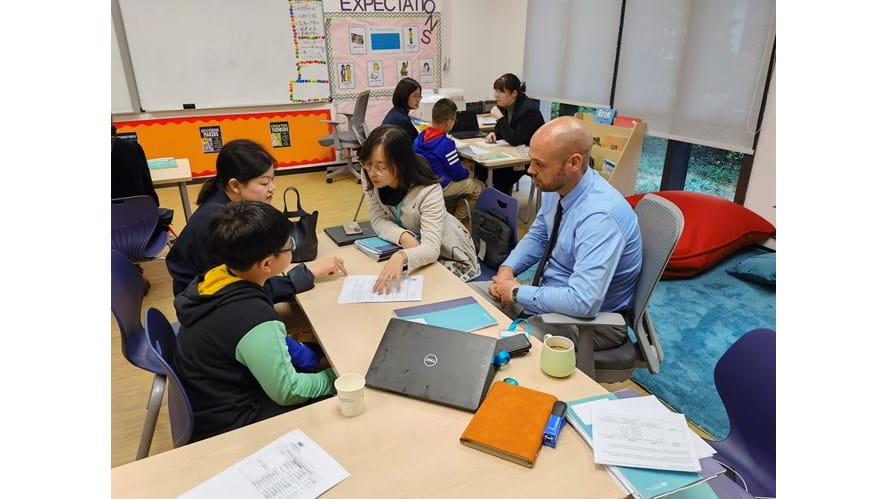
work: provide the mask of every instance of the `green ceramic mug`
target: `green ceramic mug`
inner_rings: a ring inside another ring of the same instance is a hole
[[[570,339],[562,336],[554,336],[550,334],[546,334],[543,338],[543,347],[541,355],[541,367],[542,371],[551,376],[558,377],[565,377],[570,375],[575,370],[576,362],[575,346]]]

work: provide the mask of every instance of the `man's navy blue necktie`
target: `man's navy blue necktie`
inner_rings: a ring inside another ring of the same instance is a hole
[[[563,211],[561,200],[559,200],[553,224],[553,227],[551,235],[549,239],[549,243],[541,259],[538,264],[532,283],[533,286],[539,286],[546,263],[547,264],[557,240],[559,228],[561,222]]]

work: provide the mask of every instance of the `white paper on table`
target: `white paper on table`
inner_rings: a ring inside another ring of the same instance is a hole
[[[630,409],[635,413],[639,415],[652,415],[665,413],[669,414],[673,412],[656,398],[652,396],[632,397],[621,399],[601,399],[576,405],[572,408],[577,414],[582,422],[587,425],[592,425],[592,413],[596,405],[603,403],[610,403],[615,404],[614,407]],[[694,432],[690,431],[690,438],[694,446],[697,456],[701,458],[713,456],[716,451],[702,438]]]
[[[497,121],[497,119],[493,117],[481,117],[483,118],[478,118],[478,122],[479,126],[491,125],[495,125]]]
[[[610,404],[595,406],[592,416],[594,451],[594,462],[601,464],[676,471],[697,472],[702,470],[693,445],[690,440],[690,432],[683,414],[671,413],[640,417],[635,410],[615,408],[616,404]]]
[[[342,466],[304,433],[300,430],[293,430],[264,447],[260,450],[180,496],[184,498],[210,498],[227,497],[250,498],[316,498],[346,478],[350,475]]]
[[[385,302],[416,301],[422,301],[423,276],[409,276],[401,280],[400,291],[393,291],[387,295],[375,293],[371,290],[379,276],[375,275],[349,275],[344,279],[342,289],[338,299],[338,304]]]
[[[467,155],[476,156],[492,152],[490,150],[479,146],[465,143],[463,146],[457,147],[457,151]]]

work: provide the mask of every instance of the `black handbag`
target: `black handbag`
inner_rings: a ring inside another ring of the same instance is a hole
[[[296,187],[291,186],[286,188],[283,197],[284,205],[283,214],[290,219],[291,225],[290,232],[295,242],[292,253],[292,262],[304,262],[313,260],[316,258],[318,250],[318,241],[316,233],[318,214],[316,210],[310,214],[303,210],[301,205],[299,192]],[[297,210],[291,211],[287,208],[286,194],[291,191],[295,192],[297,197],[296,206]]]

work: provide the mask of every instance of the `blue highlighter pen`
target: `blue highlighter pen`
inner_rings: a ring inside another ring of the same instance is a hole
[[[550,447],[555,448],[558,440],[559,434],[565,423],[565,418],[566,404],[561,401],[556,401],[553,407],[552,412],[546,425],[543,436],[543,444]]]

